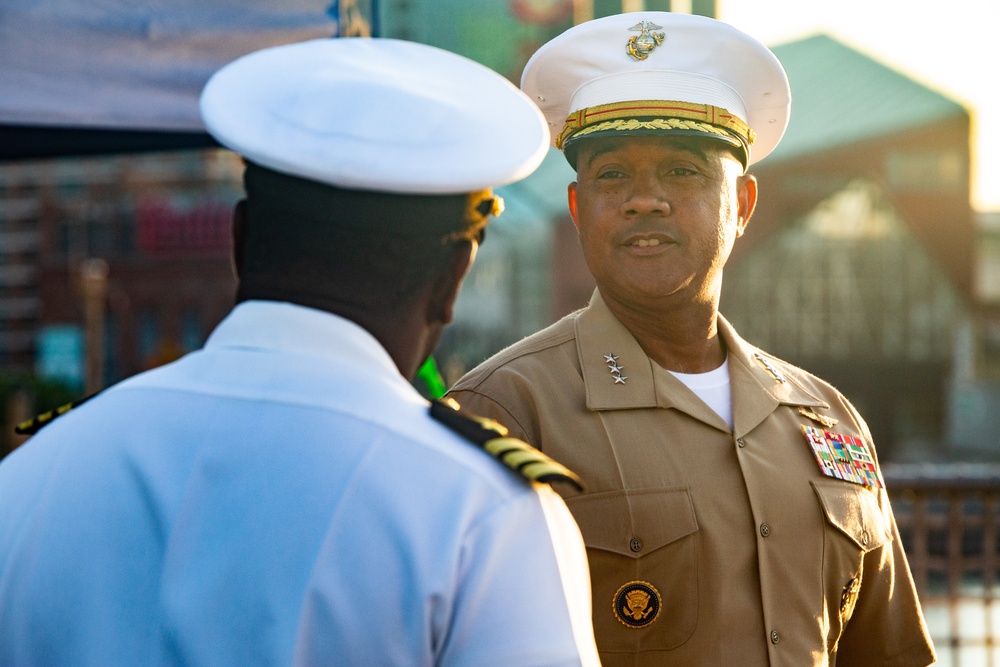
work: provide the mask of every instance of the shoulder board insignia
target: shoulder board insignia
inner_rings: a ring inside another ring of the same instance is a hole
[[[575,473],[525,442],[508,436],[508,430],[502,425],[494,420],[475,416],[460,411],[460,406],[454,399],[446,398],[431,403],[430,412],[432,417],[460,435],[478,445],[507,466],[529,480],[545,483],[567,482],[581,492],[583,488],[581,480]]]
[[[73,409],[81,405],[97,394],[96,393],[91,395],[77,400],[40,414],[32,418],[19,423],[14,428],[15,433],[22,435],[33,435],[57,418],[67,413]]]

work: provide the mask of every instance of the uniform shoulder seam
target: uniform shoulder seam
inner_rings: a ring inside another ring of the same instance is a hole
[[[577,311],[566,316],[549,326],[500,350],[476,367],[452,389],[467,389],[481,385],[495,372],[504,366],[514,361],[564,344],[572,340],[575,336],[575,329],[571,323],[581,311]]]

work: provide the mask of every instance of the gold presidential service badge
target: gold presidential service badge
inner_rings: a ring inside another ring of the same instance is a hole
[[[620,587],[614,597],[613,607],[616,618],[629,628],[642,628],[648,626],[658,617],[661,607],[661,598],[659,592],[650,583],[643,581],[631,581]]]

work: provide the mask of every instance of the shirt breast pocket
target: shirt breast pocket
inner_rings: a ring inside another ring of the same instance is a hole
[[[568,498],[567,503],[581,529],[586,544],[592,579],[594,628],[602,651],[635,651],[641,645],[644,650],[666,650],[683,644],[694,631],[698,608],[698,527],[690,494],[686,486],[589,494]]]
[[[893,539],[887,519],[883,514],[875,492],[854,483],[832,481],[813,481],[812,483],[822,506],[828,524],[848,539],[862,554],[882,546]]]
[[[829,480],[812,482],[823,510],[827,525],[824,538],[823,575],[829,617],[841,627],[831,627],[831,637],[838,637],[850,619],[862,585],[863,563],[866,554],[892,541],[891,524],[879,505],[877,493],[853,483]]]

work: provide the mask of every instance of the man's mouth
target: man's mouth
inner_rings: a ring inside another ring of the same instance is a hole
[[[656,246],[660,245],[660,240],[655,238],[651,239],[638,239],[634,241],[631,245],[642,247],[649,247]]]
[[[629,247],[646,248],[653,248],[664,245],[676,243],[677,241],[671,234],[663,232],[652,232],[646,231],[633,234],[624,239],[624,245]]]

